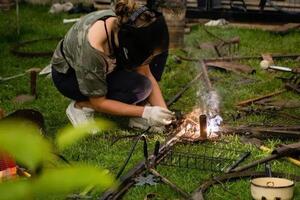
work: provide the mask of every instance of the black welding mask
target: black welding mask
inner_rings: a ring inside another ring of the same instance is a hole
[[[161,52],[167,51],[169,43],[169,38],[168,29],[164,18],[161,13],[151,10],[147,6],[143,6],[132,14],[127,23],[121,25],[118,35],[119,47],[115,47],[115,54],[118,66],[123,68],[127,68],[131,69],[139,66],[143,64],[149,64],[144,62],[147,61],[155,54],[159,54]],[[153,12],[153,22],[146,26],[138,27],[135,24],[135,22],[140,15],[146,11]]]

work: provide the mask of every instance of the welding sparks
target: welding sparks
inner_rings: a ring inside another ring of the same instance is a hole
[[[219,115],[217,115],[213,117],[208,120],[207,125],[207,130],[208,136],[209,138],[213,137],[217,137],[218,135],[217,133],[220,131],[220,127],[223,120],[221,116]]]

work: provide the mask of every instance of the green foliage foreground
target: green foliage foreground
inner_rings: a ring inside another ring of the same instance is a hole
[[[28,179],[22,178],[16,178],[12,180],[4,182],[0,184],[0,199],[10,200],[25,199],[33,199],[37,197],[44,197],[50,195],[55,195],[60,194],[65,195],[78,190],[81,190],[89,186],[93,186],[97,191],[101,191],[113,186],[116,184],[112,175],[106,170],[87,165],[88,164],[73,163],[69,165],[61,164],[55,154],[56,147],[42,136],[38,127],[29,122],[13,120],[2,120],[0,123],[0,143],[1,149],[13,156],[18,163],[30,170],[32,177]],[[100,127],[104,130],[111,127],[111,123],[101,120],[94,123],[87,124],[77,128],[68,127],[62,130],[56,139],[56,143],[61,150],[87,135],[91,129]]]

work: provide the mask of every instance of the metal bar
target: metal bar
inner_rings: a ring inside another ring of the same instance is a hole
[[[167,105],[168,107],[175,103],[183,94],[186,90],[187,90],[201,77],[202,73],[198,73],[194,79],[193,79],[189,82],[176,94],[168,100]]]
[[[206,115],[201,115],[199,116],[200,132],[200,138],[204,140],[205,139],[207,139],[207,119]]]
[[[266,157],[255,161],[244,166],[238,167],[232,170],[232,172],[240,172],[256,166],[260,164],[262,164],[278,158],[282,156],[278,154],[273,154],[271,155]]]
[[[23,73],[19,74],[7,77],[0,77],[0,82],[2,82],[10,80],[16,78],[21,77],[25,75],[26,75],[26,73]]]
[[[209,62],[216,61],[228,61],[239,60],[256,59],[260,59],[264,58],[260,55],[256,55],[254,56],[236,56],[228,57],[212,58],[208,58],[203,60]],[[297,54],[270,54],[272,57],[277,59],[288,58],[292,59],[293,58],[298,58],[300,55],[300,54],[295,53]],[[179,55],[178,57],[182,60],[196,62],[197,62],[201,59],[193,58],[189,58],[182,56]]]
[[[229,173],[235,168],[248,157],[250,156],[251,152],[245,152],[245,153],[241,155],[239,159],[225,170],[225,173]]]
[[[212,85],[208,75],[207,68],[205,63],[204,60],[200,60],[199,62],[200,64],[200,68],[202,72],[202,76],[204,80],[204,83],[206,87],[208,90],[208,91],[212,91],[213,89],[212,90]]]
[[[236,134],[243,135],[247,134],[249,136],[261,138],[266,138],[275,137],[287,139],[288,138],[295,139],[299,139],[300,137],[300,131],[299,131],[296,129],[286,130],[283,128],[276,129],[276,127],[272,128],[268,127],[269,128],[253,127],[240,127],[234,128],[226,127],[228,128],[223,127],[225,128],[221,131],[224,134]]]
[[[237,104],[237,106],[244,106],[255,102],[260,100],[275,96],[280,94],[286,91],[286,89],[282,89],[280,90],[275,92],[269,93],[265,95],[260,96],[255,98],[247,99],[249,100],[242,101]]]
[[[37,72],[35,71],[30,71],[30,94],[36,98],[37,96],[36,90],[37,76]]]

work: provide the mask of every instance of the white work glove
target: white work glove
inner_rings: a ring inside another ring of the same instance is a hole
[[[167,125],[171,123],[173,118],[174,118],[174,113],[167,109],[162,107],[156,106],[145,106],[142,116],[142,118],[146,119],[149,125],[152,126],[160,126]]]
[[[164,133],[166,129],[166,127],[164,125],[160,126],[151,126],[149,125],[147,120],[143,118],[139,117],[133,117],[129,119],[129,124],[127,125],[131,128],[136,129],[140,129],[145,131],[146,129],[148,132],[155,133]],[[150,126],[150,130],[149,128]]]

